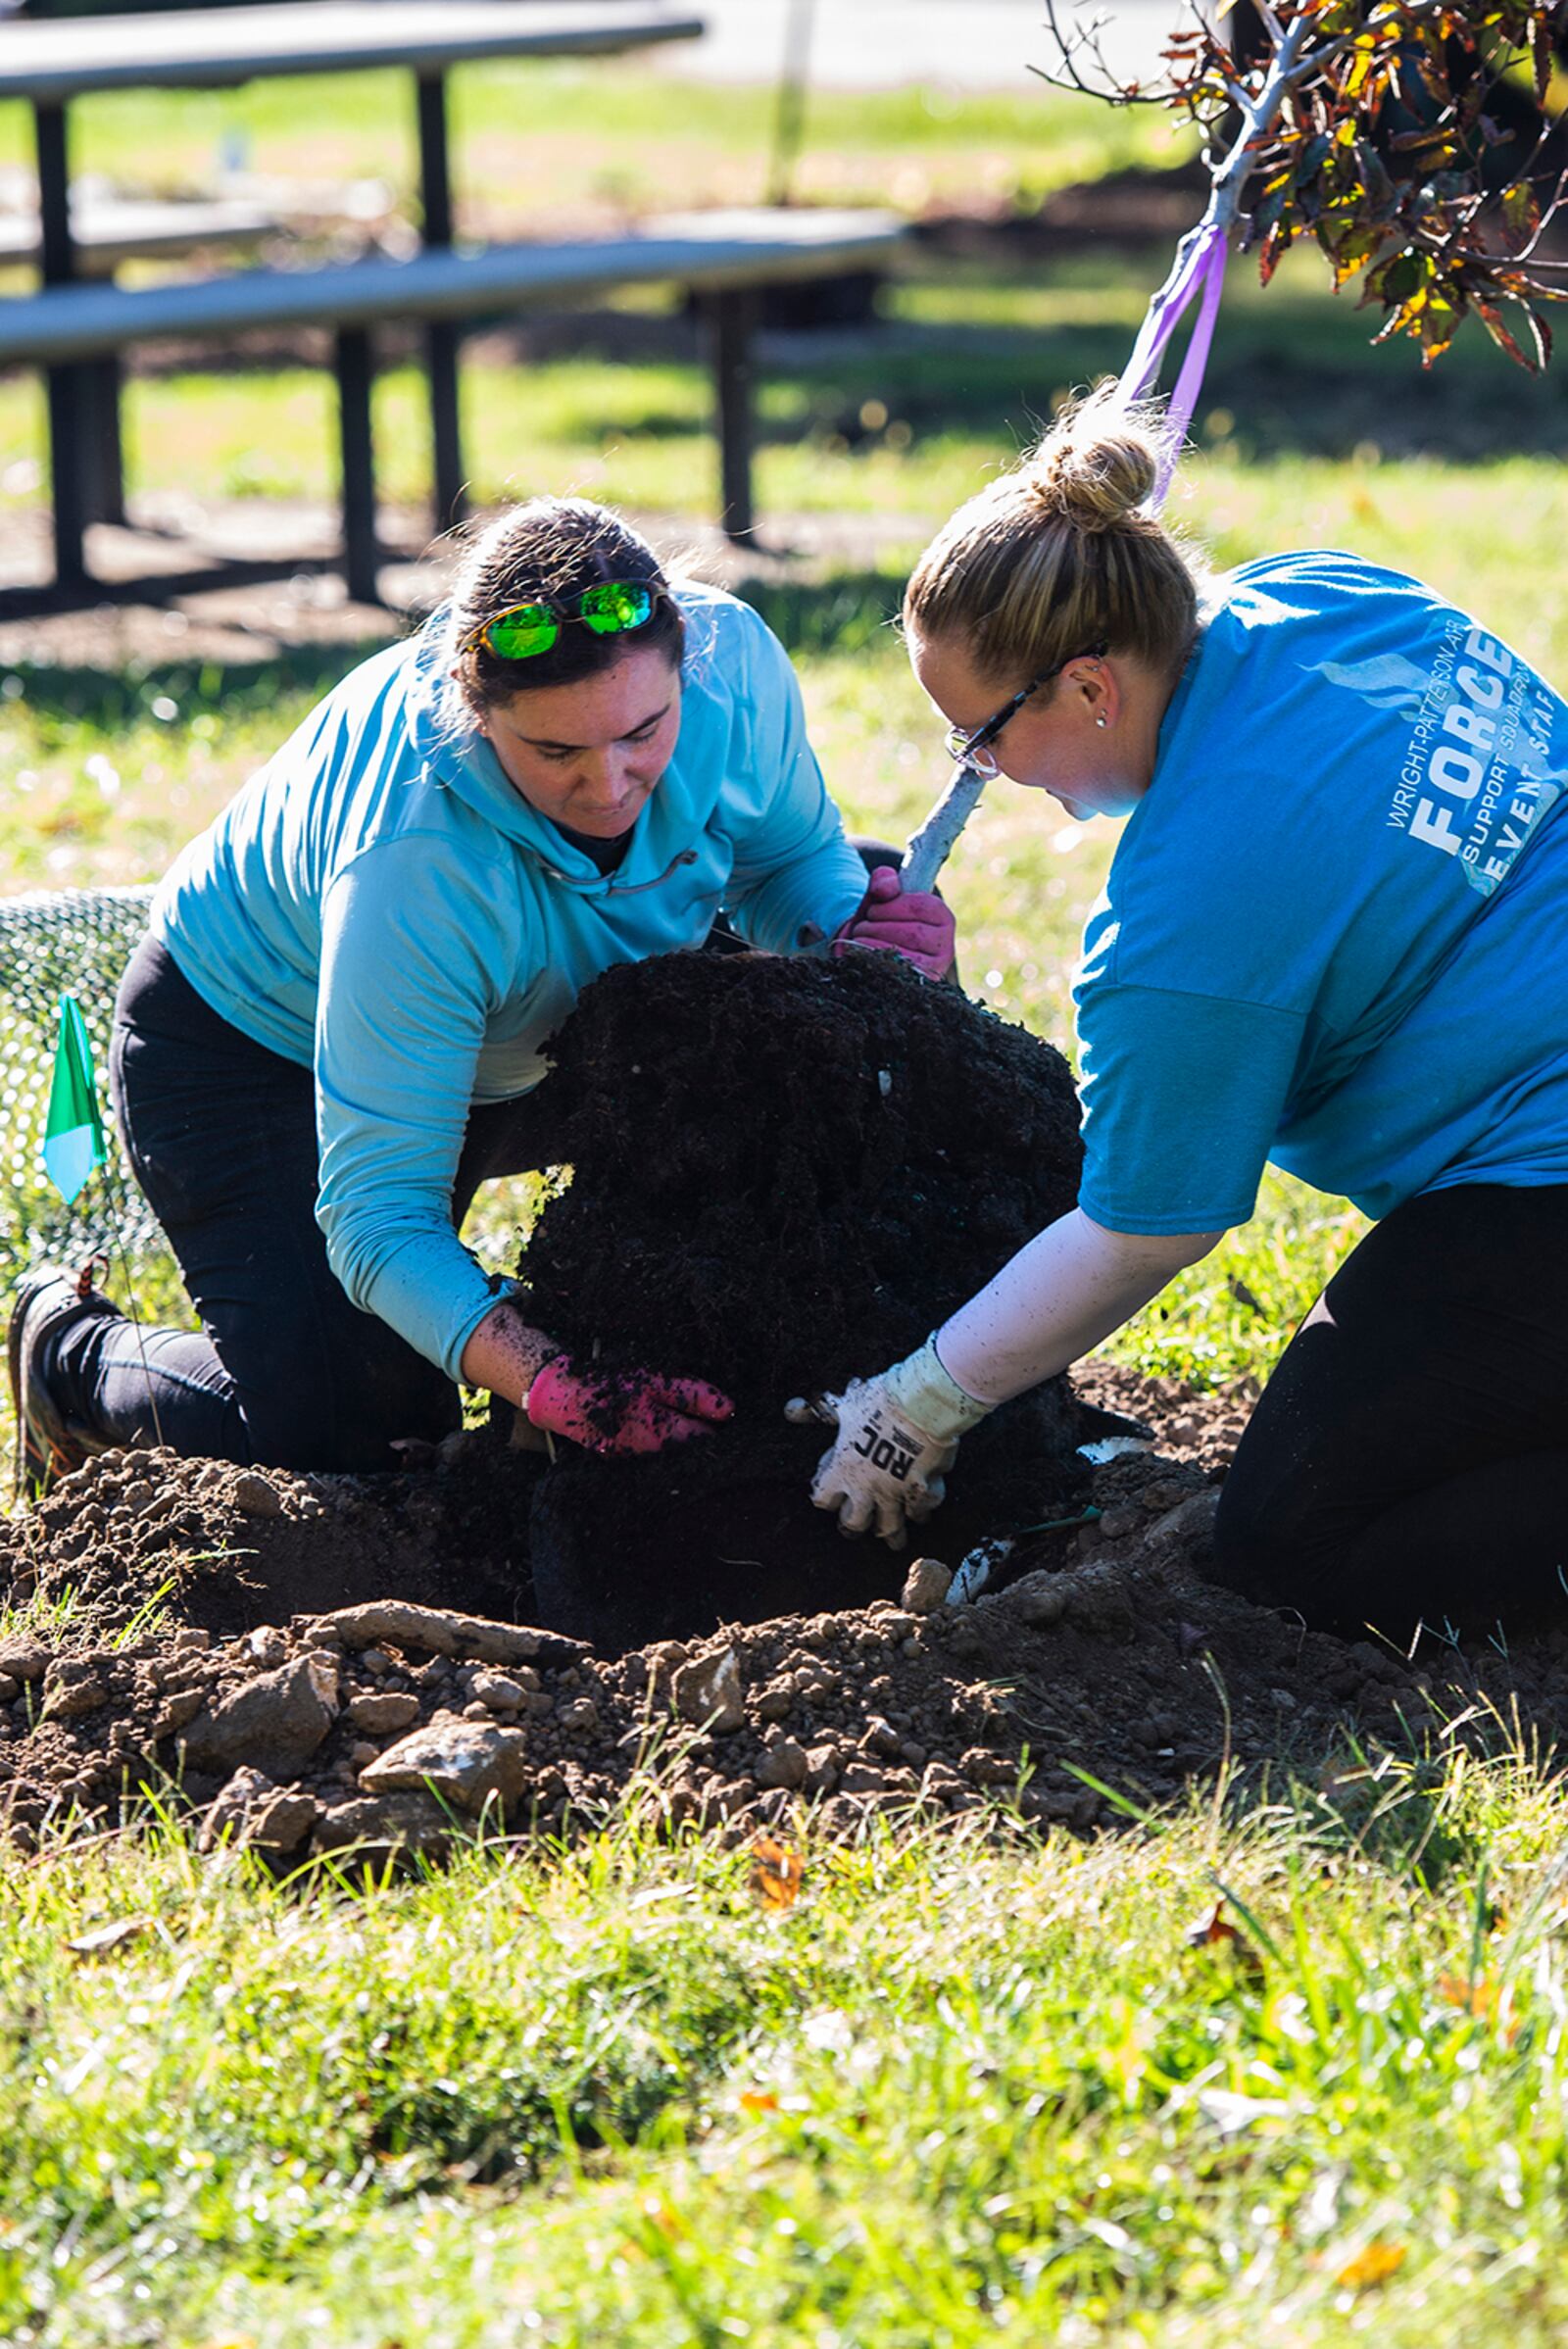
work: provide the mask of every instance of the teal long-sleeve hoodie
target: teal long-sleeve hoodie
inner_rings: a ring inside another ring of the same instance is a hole
[[[209,1004],[249,1038],[315,1071],[319,1157],[318,1221],[344,1290],[456,1380],[466,1342],[496,1300],[492,1284],[451,1226],[452,1188],[470,1104],[528,1093],[545,1074],[544,1045],[590,980],[612,965],[698,944],[721,909],[753,946],[787,953],[808,923],[831,934],[860,904],[865,880],[807,738],[798,684],[781,645],[752,609],[714,589],[681,584],[687,633],[680,730],[671,762],[639,816],[621,865],[609,876],[519,795],[449,685],[450,614],[439,611],[416,637],[369,659],[337,687],[172,866],[155,898],[152,926],[184,976]]]

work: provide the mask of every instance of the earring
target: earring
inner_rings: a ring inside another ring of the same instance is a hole
[[[1097,727],[1103,729],[1107,723],[1107,718],[1105,712],[1102,712],[1097,715],[1096,721]]]

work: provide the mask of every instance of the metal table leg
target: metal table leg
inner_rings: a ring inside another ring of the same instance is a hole
[[[335,367],[338,389],[344,538],[344,574],[350,596],[355,602],[378,603],[379,547],[377,543],[371,421],[372,353],[369,331],[363,327],[344,327],[335,336]]]
[[[732,541],[751,536],[754,526],[752,467],[755,434],[752,381],[751,344],[759,303],[754,289],[740,288],[717,293],[710,307],[710,337],[716,398],[716,417],[720,456],[720,524]]]
[[[90,508],[90,486],[95,470],[87,437],[92,409],[82,367],[74,365],[50,367],[46,372],[55,569],[57,582],[74,586],[87,578],[83,535]],[[70,284],[77,273],[71,228],[69,159],[65,103],[38,101],[33,107],[39,193],[41,281],[46,285]]]
[[[466,508],[459,402],[459,364],[462,330],[457,321],[433,320],[425,330],[425,349],[431,418],[434,524],[438,533],[462,519]],[[416,77],[417,117],[421,181],[422,242],[426,249],[451,246],[453,227],[445,74],[439,73]]]

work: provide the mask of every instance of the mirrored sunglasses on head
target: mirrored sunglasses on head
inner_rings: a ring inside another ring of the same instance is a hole
[[[547,653],[558,643],[563,625],[578,622],[600,637],[633,632],[648,624],[660,605],[668,599],[668,590],[654,582],[609,581],[594,584],[563,600],[535,599],[510,606],[481,624],[466,641],[465,651],[481,645],[502,660],[522,661]]]

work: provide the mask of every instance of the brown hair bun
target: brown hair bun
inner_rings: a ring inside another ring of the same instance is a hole
[[[1128,410],[1107,412],[1098,401],[1084,403],[1067,418],[1067,428],[1047,436],[1026,459],[1020,470],[1028,494],[1044,511],[1088,535],[1112,529],[1149,502],[1157,480],[1159,450],[1152,427]]]
[[[1196,640],[1200,562],[1190,556],[1150,504],[1158,477],[1165,426],[1157,403],[1126,406],[1111,383],[1067,408],[1013,471],[991,481],[953,515],[919,560],[905,594],[905,628],[925,639],[959,642],[982,676],[1014,687],[1098,643],[1135,657],[1174,679]]]

